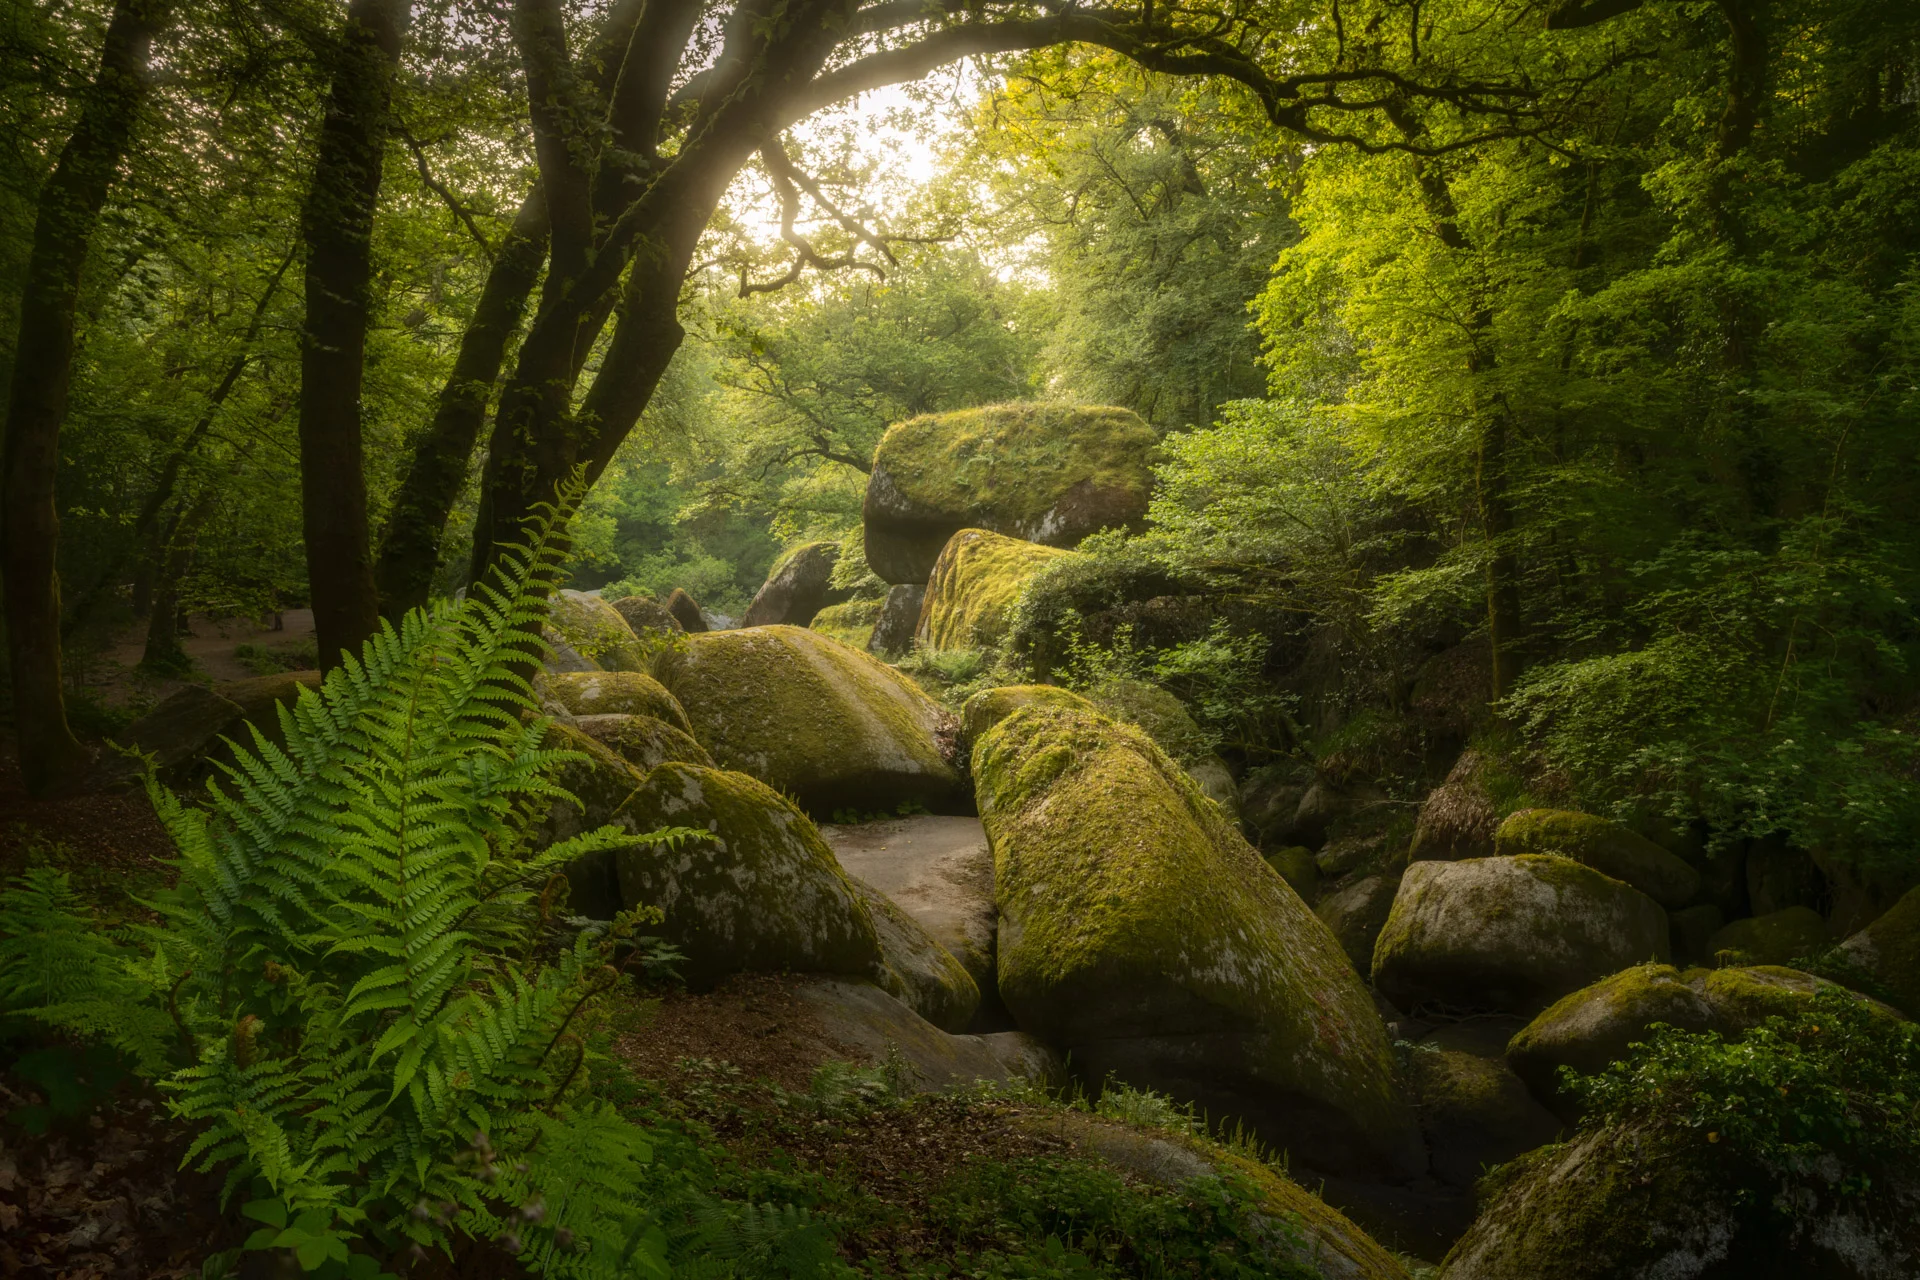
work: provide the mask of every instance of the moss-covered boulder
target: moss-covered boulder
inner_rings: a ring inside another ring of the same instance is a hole
[[[1187,771],[1205,794],[1221,806],[1231,822],[1239,822],[1239,792],[1229,766],[1213,750],[1214,740],[1202,731],[1178,697],[1159,686],[1140,680],[1116,678],[1104,681],[1087,692],[1087,697],[1100,711],[1114,719],[1140,727]]]
[[[1312,905],[1318,898],[1320,874],[1313,854],[1303,846],[1289,846],[1262,854],[1265,858],[1302,899]]]
[[[231,739],[250,749],[253,745],[249,723],[271,741],[280,742],[278,707],[292,705],[303,688],[318,688],[318,672],[291,672],[220,684],[211,688],[189,684],[172,694],[116,736],[118,741],[151,757],[162,778],[175,788],[188,788],[212,771],[209,761],[231,759],[222,739]],[[109,753],[99,766],[102,784],[119,784],[137,776],[137,766],[125,757]]]
[[[1526,854],[1553,854],[1574,860],[1636,888],[1665,907],[1678,908],[1690,902],[1700,889],[1700,873],[1680,858],[1616,822],[1583,813],[1562,810],[1528,809],[1508,815],[1494,835],[1494,852],[1499,856]]]
[[[1026,584],[1047,564],[1073,553],[976,529],[964,529],[954,534],[936,562],[926,588],[915,637],[920,646],[935,649],[992,649],[1004,641],[1013,608]]]
[[[649,655],[625,619],[613,606],[597,596],[571,590],[563,590],[550,597],[547,628],[572,650],[601,670],[635,672],[646,670]]]
[[[1431,1174],[1446,1186],[1470,1190],[1487,1170],[1555,1139],[1563,1125],[1538,1102],[1519,1078],[1501,1060],[1437,1046],[1419,1045],[1408,1054],[1409,1075],[1431,1159]]]
[[[1863,1190],[1858,1171],[1834,1160],[1813,1160],[1788,1171],[1738,1157],[1700,1131],[1658,1128],[1640,1120],[1610,1123],[1522,1157],[1494,1175],[1479,1218],[1443,1261],[1439,1280],[1777,1280],[1906,1280],[1920,1267],[1920,1186],[1908,1170],[1876,1171]]]
[[[1920,1019],[1920,889],[1910,890],[1891,908],[1866,927],[1848,938],[1837,950],[1837,958],[1860,973],[1907,1015]]]
[[[573,725],[551,724],[543,745],[546,749],[574,753],[578,757],[558,765],[550,777],[578,802],[553,801],[529,834],[531,847],[542,848],[608,824],[642,782],[643,775],[617,753]],[[602,851],[570,863],[566,872],[570,887],[568,911],[601,920],[610,919],[620,907],[614,855]]]
[[[863,509],[865,548],[869,566],[884,580],[894,583],[927,583],[943,547],[955,532],[970,526],[1049,546],[1072,547],[1095,530],[1135,526],[1145,517],[1152,479],[1149,462],[1157,440],[1152,428],[1127,409],[1043,404],[1010,404],[914,418],[891,427],[876,450]]]
[[[663,763],[671,761],[714,767],[712,757],[687,732],[662,720],[646,715],[602,714],[581,716],[572,725],[618,755],[639,773],[644,774]]]
[[[1419,809],[1409,854],[1410,859],[1450,861],[1494,855],[1494,835],[1500,824],[1496,806],[1487,786],[1489,763],[1481,752],[1469,748],[1461,753],[1442,784],[1427,795]]]
[[[807,980],[795,993],[840,1058],[851,1052],[875,1065],[899,1063],[904,1068],[902,1084],[911,1092],[937,1092],[981,1082],[1000,1083],[1023,1081],[1049,1089],[1062,1086],[1066,1073],[1060,1057],[1034,1038],[1017,1031],[980,1035],[955,1035],[940,1030],[889,991],[872,982],[833,978]]]
[[[1099,710],[1085,697],[1068,689],[1046,684],[1006,686],[985,690],[972,696],[960,707],[961,746],[970,753],[974,743],[996,725],[1019,709],[1032,705],[1043,705],[1095,713]]]
[[[972,806],[965,782],[943,749],[956,729],[949,715],[907,678],[869,655],[803,628],[773,626],[692,635],[684,649],[664,655],[658,668],[663,683],[686,710],[694,735],[722,767],[750,774],[794,798],[807,811],[826,819],[839,810],[892,811],[913,802],[935,813],[967,812]]]
[[[1577,1111],[1560,1087],[1557,1072],[1563,1065],[1589,1075],[1624,1057],[1629,1044],[1644,1040],[1652,1023],[1662,1023],[1692,1032],[1716,1028],[1715,1009],[1694,978],[1705,977],[1704,970],[1685,974],[1666,964],[1648,964],[1631,967],[1560,999],[1536,1017],[1507,1044],[1506,1062],[1535,1095],[1569,1120]]]
[[[832,579],[840,548],[834,541],[816,541],[791,548],[776,561],[742,617],[741,625],[747,627],[782,624],[807,627],[822,608],[845,602],[853,594],[850,588],[834,586]]]
[[[1084,711],[1035,703],[1014,711],[974,742],[972,762],[984,821],[995,854],[999,994],[1021,1027],[1068,1051],[1082,1074],[1096,1083],[1107,1076],[1197,1102],[1218,1117],[1236,1116],[1316,1169],[1407,1175],[1425,1165],[1410,1109],[1398,1088],[1383,1025],[1332,935],[1170,758],[1139,730]]]
[[[1784,965],[1798,959],[1812,956],[1826,949],[1830,941],[1825,920],[1810,907],[1796,906],[1759,916],[1732,921],[1715,933],[1708,941],[1708,952],[1717,959],[1725,953],[1733,963],[1748,965]]]
[[[916,584],[896,584],[891,586],[874,619],[866,647],[877,656],[892,659],[906,654],[911,648],[917,628],[926,590],[924,583]]]
[[[981,991],[965,967],[909,914],[883,892],[850,874],[847,878],[868,908],[881,947],[882,965],[876,981],[931,1024],[948,1033],[966,1032],[980,1006]]]
[[[1417,862],[1407,869],[1371,960],[1374,986],[1402,1007],[1533,1013],[1559,997],[1649,958],[1665,963],[1669,954],[1667,917],[1660,907],[1640,891],[1569,859],[1552,855],[1524,855],[1445,862]]]
[[[1316,913],[1333,934],[1359,974],[1370,975],[1374,947],[1391,911],[1401,876],[1383,874],[1362,877],[1324,896],[1315,907]],[[1309,854],[1308,863],[1314,865]]]
[[[636,834],[674,826],[707,831],[708,839],[670,846],[638,843],[617,852],[616,865],[622,904],[655,906],[665,912],[659,934],[687,956],[681,969],[691,985],[704,986],[731,972],[789,970],[875,977],[882,972],[884,955],[870,910],[808,818],[773,789],[744,774],[673,762],[657,766],[613,816],[614,824]]]
[[[1078,1156],[1095,1158],[1130,1176],[1161,1187],[1180,1189],[1199,1179],[1232,1180],[1253,1193],[1255,1205],[1276,1229],[1275,1238],[1289,1244],[1291,1269],[1279,1274],[1320,1276],[1324,1280],[1407,1280],[1408,1273],[1398,1260],[1344,1214],[1273,1167],[1194,1134],[1142,1127],[1102,1116],[1072,1110],[1021,1117],[1021,1124],[1052,1141],[1064,1141]]]
[[[873,628],[885,602],[878,600],[852,600],[822,608],[807,626],[853,648],[871,651],[870,644]]]
[[[541,691],[549,695],[573,716],[622,715],[652,717],[691,733],[691,725],[683,708],[668,690],[650,675],[633,671],[550,673],[540,680]]]
[[[669,595],[664,606],[683,631],[689,633],[703,633],[709,630],[705,615],[693,597],[682,588],[675,588]]]
[[[684,628],[664,604],[645,595],[636,594],[611,601],[611,607],[620,615],[643,645],[657,649],[673,635],[684,632]]]

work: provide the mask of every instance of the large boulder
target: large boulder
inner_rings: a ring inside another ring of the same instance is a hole
[[[686,956],[681,970],[691,986],[708,986],[725,974],[746,971],[795,971],[876,977],[883,971],[883,950],[870,910],[808,818],[774,790],[745,774],[671,762],[656,767],[613,816],[613,824],[637,835],[674,827],[705,831],[706,837],[667,844],[637,842],[617,852],[616,865],[622,905],[658,907],[664,914],[659,934]]]
[[[651,716],[619,714],[597,714],[578,717],[572,726],[609,749],[642,774],[665,762],[672,761],[714,767],[713,760],[703,747],[681,728]]]
[[[570,758],[554,768],[549,777],[574,798],[553,801],[529,832],[531,848],[543,848],[608,824],[641,783],[643,775],[617,753],[573,724],[551,723],[542,746],[548,750],[569,752]],[[579,859],[568,866],[569,908],[575,914],[603,920],[612,918],[620,906],[614,855],[603,851]]]
[[[993,859],[982,823],[975,817],[925,815],[893,820],[821,827],[821,833],[848,874],[874,887],[909,915],[965,968],[983,994],[995,991],[994,947],[997,918],[994,903]]]
[[[1327,929],[1167,755],[1139,730],[1078,709],[1030,705],[1013,712],[976,741],[971,762],[994,857],[999,926],[997,961],[1000,995],[1019,1025],[1067,1052],[1087,1080],[1114,1078],[1200,1104],[1217,1118],[1236,1117],[1304,1163],[1326,1170],[1408,1177],[1426,1164],[1410,1109],[1398,1086],[1383,1026],[1368,994]]]
[[[683,632],[684,628],[665,605],[645,595],[636,594],[611,601],[611,607],[620,615],[644,646],[659,647],[673,635]]]
[[[1692,1032],[1712,1031],[1733,1040],[1771,1017],[1792,1015],[1822,990],[1838,990],[1836,983],[1779,965],[1678,971],[1667,965],[1648,964],[1623,971],[1556,1002],[1515,1035],[1506,1048],[1507,1061],[1538,1098],[1570,1120],[1577,1115],[1577,1104],[1560,1086],[1558,1074],[1562,1066],[1590,1075],[1625,1057],[1630,1044],[1646,1040],[1655,1022]],[[1893,1018],[1893,1011],[1877,1004],[1873,1005]]]
[[[868,908],[881,946],[882,964],[877,981],[931,1024],[950,1033],[964,1032],[971,1026],[981,1003],[981,990],[967,969],[912,916],[885,894],[854,875],[847,876]]]
[[[1450,861],[1494,855],[1494,835],[1500,824],[1496,804],[1487,787],[1488,761],[1480,752],[1469,748],[1461,753],[1442,784],[1427,795],[1418,813],[1409,855],[1410,859]]]
[[[722,767],[748,773],[796,799],[809,813],[828,818],[840,810],[893,811],[912,803],[937,813],[967,812],[971,806],[966,784],[942,747],[953,739],[953,719],[907,678],[872,657],[815,632],[787,625],[691,635],[685,648],[663,656],[658,668],[662,681],[686,710],[695,736]]]
[[[1001,721],[1020,709],[1030,705],[1043,705],[1098,713],[1098,709],[1086,697],[1067,689],[1045,683],[995,687],[973,695],[962,704],[960,711],[960,743],[969,755],[975,742]]]
[[[1906,1014],[1920,1019],[1920,889],[1910,890],[1890,909],[1836,948],[1836,958],[1856,970]]]
[[[1710,938],[1707,945],[1709,955],[1715,957],[1728,952],[1737,963],[1751,965],[1782,965],[1823,952],[1830,943],[1826,922],[1815,910],[1804,906],[1794,906],[1763,915],[1733,921],[1725,925]]]
[[[1150,426],[1126,409],[1061,405],[1011,404],[915,418],[891,427],[877,447],[863,508],[865,551],[871,569],[890,583],[927,583],[943,547],[957,530],[972,527],[1057,547],[1070,547],[1099,529],[1137,526],[1145,516],[1151,485],[1150,459],[1157,440]]]
[[[1447,862],[1417,862],[1408,867],[1371,960],[1374,986],[1400,1006],[1532,1013],[1559,997],[1649,958],[1665,962],[1670,954],[1666,912],[1640,891],[1569,859],[1552,855],[1522,855]]]
[[[1239,791],[1229,766],[1213,751],[1214,739],[1201,730],[1177,695],[1143,680],[1111,678],[1090,689],[1087,696],[1106,716],[1141,728],[1186,770],[1207,796],[1221,806],[1231,822],[1239,823]]]
[[[974,528],[955,533],[939,556],[928,581],[915,636],[917,643],[932,649],[990,649],[998,646],[1005,638],[1012,610],[1026,584],[1045,566],[1072,553]]]
[[[1685,861],[1619,823],[1579,812],[1545,809],[1527,809],[1509,815],[1494,834],[1494,852],[1499,856],[1526,854],[1554,854],[1574,860],[1640,890],[1666,908],[1686,906],[1700,890],[1700,874]]]
[[[876,1064],[901,1063],[908,1078],[901,1082],[909,1091],[934,1092],[983,1081],[995,1083],[1025,1081],[1051,1089],[1065,1082],[1066,1070],[1058,1055],[1032,1037],[1016,1031],[982,1035],[957,1035],[942,1031],[892,993],[866,982],[827,978],[808,981],[797,990],[801,1001],[831,1041]]]
[[[687,732],[692,730],[683,707],[661,683],[649,675],[633,671],[550,673],[540,681],[540,689],[576,717],[606,715],[648,716],[665,722]]]
[[[1719,1134],[1634,1120],[1609,1123],[1522,1157],[1495,1175],[1481,1215],[1443,1262],[1439,1280],[1802,1280],[1908,1280],[1920,1271],[1920,1184],[1909,1169],[1879,1170],[1869,1179],[1835,1159],[1813,1159],[1780,1169],[1728,1151]]]
[[[822,608],[807,626],[853,648],[870,651],[870,642],[874,624],[883,606],[882,600],[853,600]]]
[[[890,588],[877,614],[866,646],[871,653],[884,658],[897,658],[907,653],[911,648],[917,629],[926,589],[924,584],[896,584]]]
[[[1554,1139],[1562,1128],[1558,1119],[1534,1098],[1519,1078],[1500,1060],[1435,1045],[1417,1045],[1408,1055],[1409,1075],[1431,1159],[1431,1172],[1443,1185],[1469,1191],[1487,1170]]]
[[[788,551],[773,565],[766,580],[755,595],[741,621],[743,628],[779,624],[807,627],[822,608],[844,602],[852,596],[852,589],[833,586],[832,575],[841,550],[836,542],[818,541],[803,544]]]
[[[614,607],[597,596],[573,590],[562,590],[550,597],[547,629],[550,644],[557,638],[556,651],[570,651],[591,665],[588,669],[633,672],[644,671],[649,660],[646,650],[624,618]]]
[[[685,633],[704,633],[710,629],[703,611],[691,595],[681,588],[675,588],[669,595],[664,607]]]
[[[228,758],[222,739],[230,739],[251,750],[254,745],[249,724],[271,741],[280,742],[278,707],[292,707],[302,689],[319,687],[318,672],[296,672],[257,677],[213,686],[187,685],[165,699],[119,734],[117,741],[150,757],[162,778],[177,788],[186,786],[205,774],[207,760]],[[112,755],[101,763],[102,778],[116,782],[133,775],[137,770],[124,756]]]
[[[1359,974],[1369,974],[1376,943],[1392,909],[1401,877],[1397,874],[1362,877],[1321,899],[1314,910],[1333,934]],[[1304,848],[1295,846],[1303,854]]]

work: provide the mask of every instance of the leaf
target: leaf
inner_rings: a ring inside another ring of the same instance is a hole
[[[258,1199],[244,1204],[241,1209],[242,1215],[277,1229],[285,1228],[289,1220],[285,1204],[278,1199]]]

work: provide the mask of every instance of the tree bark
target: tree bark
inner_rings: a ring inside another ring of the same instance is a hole
[[[154,38],[171,17],[172,0],[117,0],[103,46],[99,67],[76,124],[40,196],[28,275],[20,306],[20,327],[0,469],[4,474],[4,588],[15,719],[24,779],[31,793],[42,796],[77,783],[90,759],[67,722],[63,700],[59,589],[56,566],[58,519],[55,499],[60,433],[69,401],[76,308],[81,275],[99,217],[148,92],[148,65]]]
[[[545,258],[548,234],[545,204],[538,188],[526,199],[493,264],[430,426],[417,440],[383,535],[376,573],[382,615],[396,623],[408,610],[426,605],[440,561],[447,519],[464,483],[509,342],[521,320]]]
[[[304,535],[321,669],[336,667],[346,652],[357,651],[378,627],[379,605],[370,537],[361,417],[365,343],[370,311],[371,238],[389,132],[392,83],[410,10],[410,0],[351,0],[335,57],[328,106],[302,220],[302,234],[307,250],[299,421]]]

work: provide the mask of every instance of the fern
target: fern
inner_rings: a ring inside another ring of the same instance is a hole
[[[640,840],[670,844],[705,834],[676,828],[634,838],[609,826],[537,852],[525,847],[532,816],[571,797],[551,779],[555,766],[578,757],[548,748],[529,680],[542,655],[541,625],[572,500],[543,511],[495,574],[462,602],[413,612],[280,713],[280,744],[256,731],[194,805],[148,778],[148,792],[180,852],[178,885],[151,903],[165,923],[141,930],[146,958],[88,929],[60,878],[38,873],[0,900],[0,987],[9,1008],[87,1033],[109,1029],[85,1011],[141,1010],[126,1026],[150,1065],[190,1044],[184,1063],[161,1081],[176,1114],[200,1126],[186,1163],[226,1173],[225,1194],[250,1193],[244,1212],[261,1224],[249,1247],[292,1249],[306,1270],[366,1275],[369,1250],[388,1257],[451,1247],[459,1235],[498,1235],[534,1267],[569,1276],[657,1275],[666,1244],[634,1190],[648,1151],[645,1134],[604,1107],[583,1101],[588,1067],[584,1024],[655,913],[629,912],[607,929],[558,947],[548,927],[554,881],[574,858]]]

